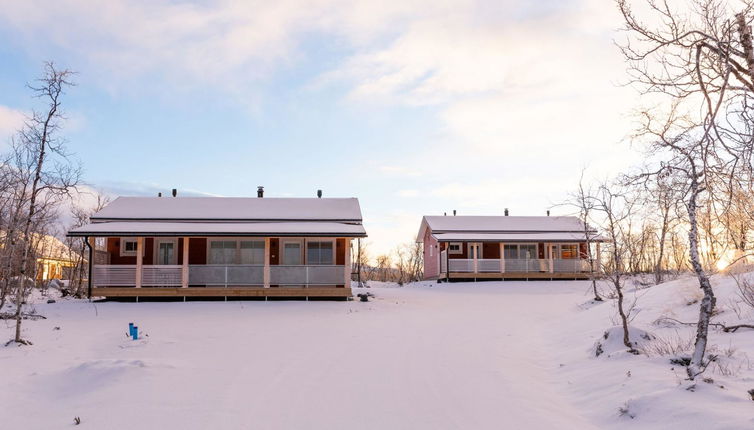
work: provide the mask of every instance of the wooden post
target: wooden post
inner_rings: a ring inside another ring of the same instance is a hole
[[[183,237],[183,248],[182,271],[182,288],[188,288],[189,284],[189,237]]]
[[[265,240],[264,257],[263,280],[263,284],[264,288],[270,288],[270,256],[271,252],[270,247],[271,246],[270,242],[271,242],[269,237],[266,237]]]
[[[505,273],[505,266],[504,247],[504,243],[500,241],[499,245],[500,251],[500,273]]]
[[[554,272],[554,264],[551,244],[547,243],[545,245],[547,251],[549,255],[549,272],[552,273]]]
[[[350,258],[350,244],[351,238],[344,238],[344,288],[351,288],[351,274],[352,270]]]
[[[141,288],[142,284],[142,277],[143,255],[143,237],[137,237],[136,263],[135,280],[135,288]]]
[[[593,261],[595,265],[597,266],[592,269],[596,273],[601,273],[601,257],[600,246],[600,242],[596,242],[596,257]]]
[[[471,248],[473,251],[473,269],[474,273],[478,273],[478,255],[479,247],[478,249],[479,244],[474,242]]]
[[[93,283],[93,271],[95,263],[95,255],[96,237],[87,237],[86,240],[89,253],[88,254],[88,258],[89,262],[88,267],[88,298],[91,299]]]

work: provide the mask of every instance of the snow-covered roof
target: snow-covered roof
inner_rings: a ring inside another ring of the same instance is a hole
[[[203,221],[257,221],[290,220],[344,221],[361,221],[362,217],[358,199],[354,198],[247,198],[225,197],[119,197],[91,217],[92,222],[120,220],[180,220]]]
[[[584,224],[579,218],[572,216],[424,216],[416,241],[422,241],[426,230],[429,229],[436,238],[442,237],[446,240],[509,240],[505,237],[517,240],[527,241],[546,240],[558,241],[563,240],[584,240]],[[592,240],[602,240],[602,238],[596,235],[596,230],[589,225],[589,231],[594,235]],[[498,235],[499,239],[494,239],[491,235]],[[455,234],[452,236],[445,235],[451,233]],[[486,236],[488,239],[479,239]],[[544,234],[549,232],[549,236]]]
[[[92,223],[69,231],[68,236],[289,236],[333,236],[366,237],[365,228],[361,225],[362,217],[358,199],[354,198],[237,198],[215,197],[119,197],[90,218]]]
[[[366,233],[364,228],[361,224],[337,222],[308,222],[304,221],[292,222],[149,222],[103,222],[91,224],[71,230],[67,235],[72,236],[216,236],[332,236],[365,237]]]
[[[487,241],[492,242],[568,242],[585,241],[585,236],[584,232],[579,233],[567,232],[536,232],[528,233],[524,232],[518,233],[445,233],[433,234],[434,237],[440,241],[472,241],[483,242]],[[590,237],[590,241],[603,241],[604,237],[592,233]]]

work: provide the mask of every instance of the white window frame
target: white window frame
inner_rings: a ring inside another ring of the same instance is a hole
[[[301,256],[300,260],[302,263],[302,265],[306,265],[306,244],[304,238],[281,238],[279,242],[279,265],[288,265],[283,263],[285,247],[285,243],[300,243],[300,248]]]
[[[513,243],[503,242],[504,246],[508,245],[512,246],[516,246],[517,254],[518,255],[517,260],[524,260],[526,259],[521,257],[521,245],[528,246],[535,245],[535,256],[529,260],[539,259],[539,242],[527,242]],[[503,251],[504,253],[504,248]]]
[[[448,254],[454,254],[458,255],[463,254],[463,243],[461,242],[449,242],[448,245]],[[458,250],[452,250],[451,247],[454,246],[458,246]]]
[[[132,256],[136,256],[138,247],[138,238],[134,237],[121,237],[119,239],[120,257]],[[126,241],[130,242],[134,242],[136,245],[136,249],[132,251],[127,251],[125,245]]]
[[[558,249],[558,257],[559,259],[570,260],[576,260],[581,259],[580,243],[560,243]],[[565,245],[572,246],[576,246],[575,257],[573,258],[569,258],[567,259],[563,258],[563,246]]]
[[[263,245],[263,250],[262,263],[256,264],[250,264],[256,266],[260,265],[264,265],[264,250],[265,242],[264,238],[254,237],[244,237],[236,239],[236,256],[235,260],[240,264],[245,264],[241,262],[242,258],[241,253],[241,242],[261,242]]]
[[[239,264],[240,259],[239,246],[239,239],[235,237],[207,237],[206,256],[206,260],[208,265],[213,264],[220,264],[218,263],[209,263],[211,254],[211,242],[218,242],[235,241],[235,251],[233,261],[233,263],[229,263],[225,265],[235,265]]]
[[[308,242],[332,242],[332,265],[337,265],[337,243],[336,238],[325,237],[323,238],[317,238],[313,237],[311,238],[304,238],[303,251],[303,261],[304,265],[309,265],[308,256]]]

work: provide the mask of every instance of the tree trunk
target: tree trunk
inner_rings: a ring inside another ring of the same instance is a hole
[[[688,375],[691,380],[703,372],[705,367],[704,360],[707,345],[709,325],[715,305],[716,299],[708,276],[701,265],[698,248],[697,198],[699,193],[699,185],[696,178],[692,178],[691,193],[687,207],[690,227],[689,230],[689,246],[690,261],[704,295],[700,305],[700,311],[694,348],[690,364],[687,370]]]

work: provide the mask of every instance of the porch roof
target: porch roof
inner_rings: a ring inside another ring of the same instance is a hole
[[[585,236],[583,232],[579,233],[569,232],[533,232],[511,233],[490,233],[468,232],[460,232],[458,233],[435,233],[431,235],[439,241],[445,242],[454,241],[502,242],[581,242],[585,241]],[[603,242],[607,239],[603,237],[595,233],[591,235],[590,240],[594,242]]]
[[[200,237],[237,236],[256,236],[260,237],[273,236],[350,237],[367,237],[363,225],[354,223],[328,222],[309,222],[301,221],[299,222],[97,222],[73,229],[68,232],[68,236],[101,236],[188,236]]]

